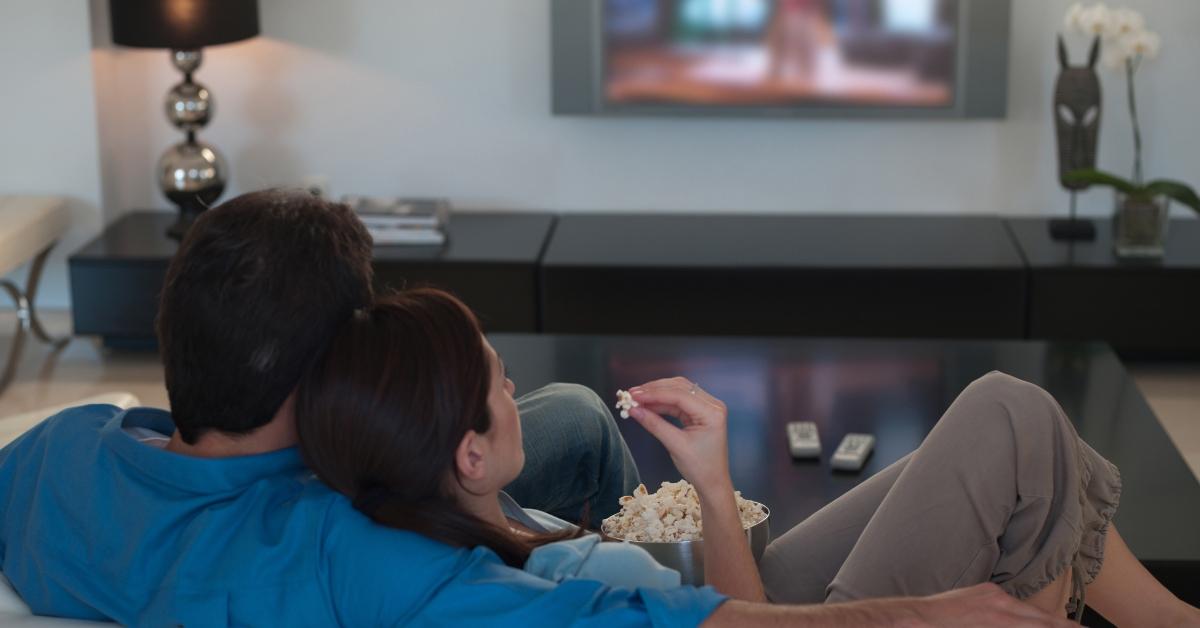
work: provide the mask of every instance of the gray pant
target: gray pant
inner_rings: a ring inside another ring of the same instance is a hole
[[[1100,570],[1107,527],[1117,507],[1121,486],[1118,470],[1080,440],[1062,409],[1048,393],[1034,385],[994,371],[966,387],[916,451],[885,469],[776,539],[766,550],[759,565],[768,597],[776,603],[821,603],[879,597],[927,595],[984,582],[995,582],[1017,598],[1025,599],[1074,567],[1076,599]]]

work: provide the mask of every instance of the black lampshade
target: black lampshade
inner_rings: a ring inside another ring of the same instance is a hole
[[[257,0],[110,0],[111,30],[114,43],[127,46],[189,50],[251,38],[260,33],[258,4]]]

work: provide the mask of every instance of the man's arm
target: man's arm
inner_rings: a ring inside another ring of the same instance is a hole
[[[9,517],[4,516],[5,513],[15,512],[11,505],[13,484],[16,480],[13,460],[14,452],[17,446],[17,440],[0,449],[0,567],[5,562],[9,523]],[[22,508],[17,510],[23,511],[26,509]]]
[[[806,606],[767,605],[731,600],[724,603],[702,625],[706,628],[718,628],[750,626],[802,628],[850,626],[870,628],[899,626],[917,628],[958,627],[1001,628],[1017,627],[1044,628],[1066,628],[1077,625],[1064,618],[1053,617],[1006,594],[999,586],[988,583],[924,598],[896,598],[837,604]]]

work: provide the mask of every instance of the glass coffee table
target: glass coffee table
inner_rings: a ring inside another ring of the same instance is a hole
[[[867,478],[915,449],[951,402],[969,382],[995,369],[1041,385],[1059,401],[1087,442],[1121,469],[1124,487],[1116,524],[1134,553],[1178,594],[1196,605],[1200,576],[1200,484],[1168,437],[1124,366],[1106,344],[1026,341],[909,341],[826,339],[492,334],[488,337],[504,359],[520,393],[554,381],[576,382],[594,389],[612,408],[616,391],[658,378],[682,375],[694,381],[728,404],[730,463],[734,484],[746,496],[772,508],[772,533],[778,535]],[[661,482],[680,478],[664,448],[635,422],[617,420],[651,491]],[[878,437],[874,452],[860,473],[832,471],[828,459],[845,433],[866,432]],[[788,450],[784,425],[790,421],[812,421],[818,425],[823,451],[820,461],[793,461]]]

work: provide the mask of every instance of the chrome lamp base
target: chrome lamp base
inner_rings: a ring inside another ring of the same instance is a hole
[[[185,141],[172,146],[160,157],[157,167],[159,184],[165,196],[180,208],[180,217],[166,233],[170,237],[180,240],[199,214],[214,204],[225,190],[228,168],[225,160],[214,147],[196,139],[196,132],[207,124],[213,115],[215,103],[208,89],[192,80],[193,73],[201,66],[202,56],[201,50],[174,50],[171,54],[173,65],[184,74],[184,80],[169,91],[165,103],[166,116],[173,125],[186,133]]]

